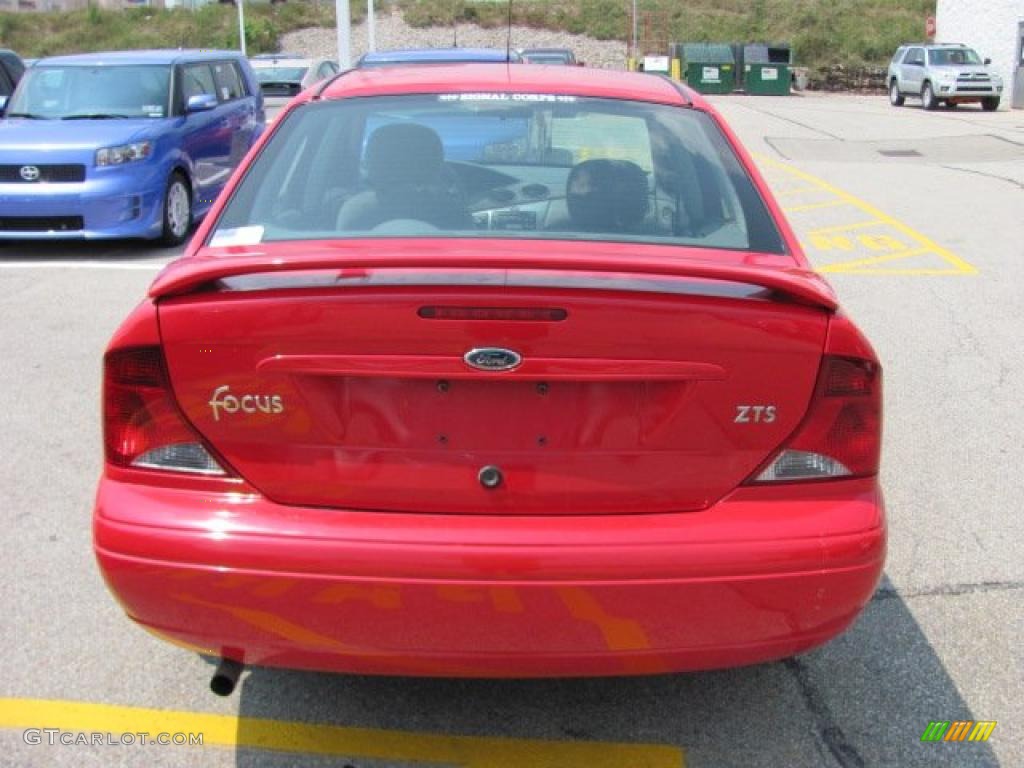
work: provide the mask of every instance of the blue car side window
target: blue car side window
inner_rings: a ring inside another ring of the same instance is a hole
[[[212,65],[218,98],[223,102],[237,99],[244,95],[244,90],[239,76],[234,64],[229,62],[217,62]]]
[[[212,73],[208,64],[195,64],[184,67],[182,89],[185,103],[191,96],[206,94],[217,95],[217,90]]]

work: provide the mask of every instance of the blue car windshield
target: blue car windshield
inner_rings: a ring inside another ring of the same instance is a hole
[[[391,237],[438,237],[616,241],[783,253],[782,239],[760,195],[713,119],[700,111],[656,104],[555,94],[496,92],[384,96],[312,102],[289,111],[234,193],[208,242],[213,246],[275,241]]]
[[[52,66],[43,64],[28,69],[13,96],[7,110],[7,116],[22,116],[40,119],[104,119],[127,118],[162,118],[168,116],[171,102],[169,65]]]

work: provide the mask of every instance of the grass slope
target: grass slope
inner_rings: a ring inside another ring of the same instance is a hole
[[[923,38],[926,17],[935,13],[935,0],[638,0],[639,10],[658,14],[655,22],[664,21],[670,42],[786,42],[792,43],[798,63],[819,67],[840,64],[849,66],[878,65],[886,62],[899,44]],[[629,21],[627,0],[514,0],[513,17],[516,23],[589,35],[601,39],[626,39]],[[486,26],[505,25],[508,7],[502,2],[462,0],[398,0],[407,22],[415,26],[450,23],[453,18]]]
[[[108,50],[177,47],[238,49],[237,9],[230,5],[213,4],[202,7],[195,11],[176,9],[131,8],[123,10],[104,10],[94,6],[85,10],[61,12],[21,13],[0,13],[0,48],[11,48],[24,57],[37,57],[67,53]],[[277,50],[280,36],[292,30],[309,27],[334,26],[334,4],[328,0],[321,4],[295,0],[275,5],[266,4],[245,5],[247,51],[251,54]],[[365,4],[355,0],[352,4],[353,21],[360,21],[365,15]]]
[[[640,9],[662,14],[671,41],[789,41],[794,47],[797,62],[817,68],[840,64],[852,67],[883,64],[901,42],[922,38],[925,17],[934,12],[935,0],[639,0]],[[236,9],[227,5],[210,5],[194,11],[139,8],[110,12],[93,7],[83,11],[38,13],[0,13],[0,47],[10,47],[27,57],[79,51],[175,46],[237,48]],[[628,0],[514,0],[513,16],[516,23],[583,34],[602,39],[626,39]],[[275,50],[281,35],[297,28],[334,25],[334,5],[328,0],[320,4],[302,0],[290,0],[278,5],[248,5],[246,11],[247,40],[250,53]],[[407,22],[415,26],[449,25],[454,21],[497,27],[506,23],[507,5],[493,0],[392,0],[402,8]],[[351,0],[353,19],[358,22],[365,13],[365,2]],[[388,10],[386,1],[378,3],[383,13]]]

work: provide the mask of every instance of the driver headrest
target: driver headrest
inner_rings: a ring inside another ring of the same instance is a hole
[[[574,223],[587,229],[606,231],[627,230],[643,222],[648,210],[648,182],[647,175],[640,166],[630,161],[611,159],[594,159],[582,162],[573,167],[567,180],[566,199],[570,216]]]
[[[423,125],[408,123],[396,123],[377,128],[369,138],[366,151],[366,172],[371,187],[379,189],[397,185],[422,185],[434,182],[439,178],[444,158],[442,142],[436,132]]]

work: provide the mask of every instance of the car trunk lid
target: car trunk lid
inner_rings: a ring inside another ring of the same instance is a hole
[[[523,245],[492,249],[475,266],[447,251],[432,258],[429,244],[411,257],[408,243],[375,243],[346,261],[331,250],[311,250],[284,270],[273,268],[275,246],[192,260],[157,280],[161,334],[175,396],[187,418],[247,481],[280,503],[384,511],[484,514],[590,514],[696,510],[707,507],[747,478],[798,425],[812,393],[824,343],[830,294],[823,290],[814,302],[813,279],[801,281],[794,270],[785,280],[764,267],[717,264],[727,279],[694,276],[708,265],[679,259],[660,270],[636,271],[646,261],[599,254],[603,268],[591,272],[572,267],[572,254],[545,257],[543,269],[533,268]],[[235,257],[260,262],[238,270]],[[787,280],[800,288],[784,293]]]

